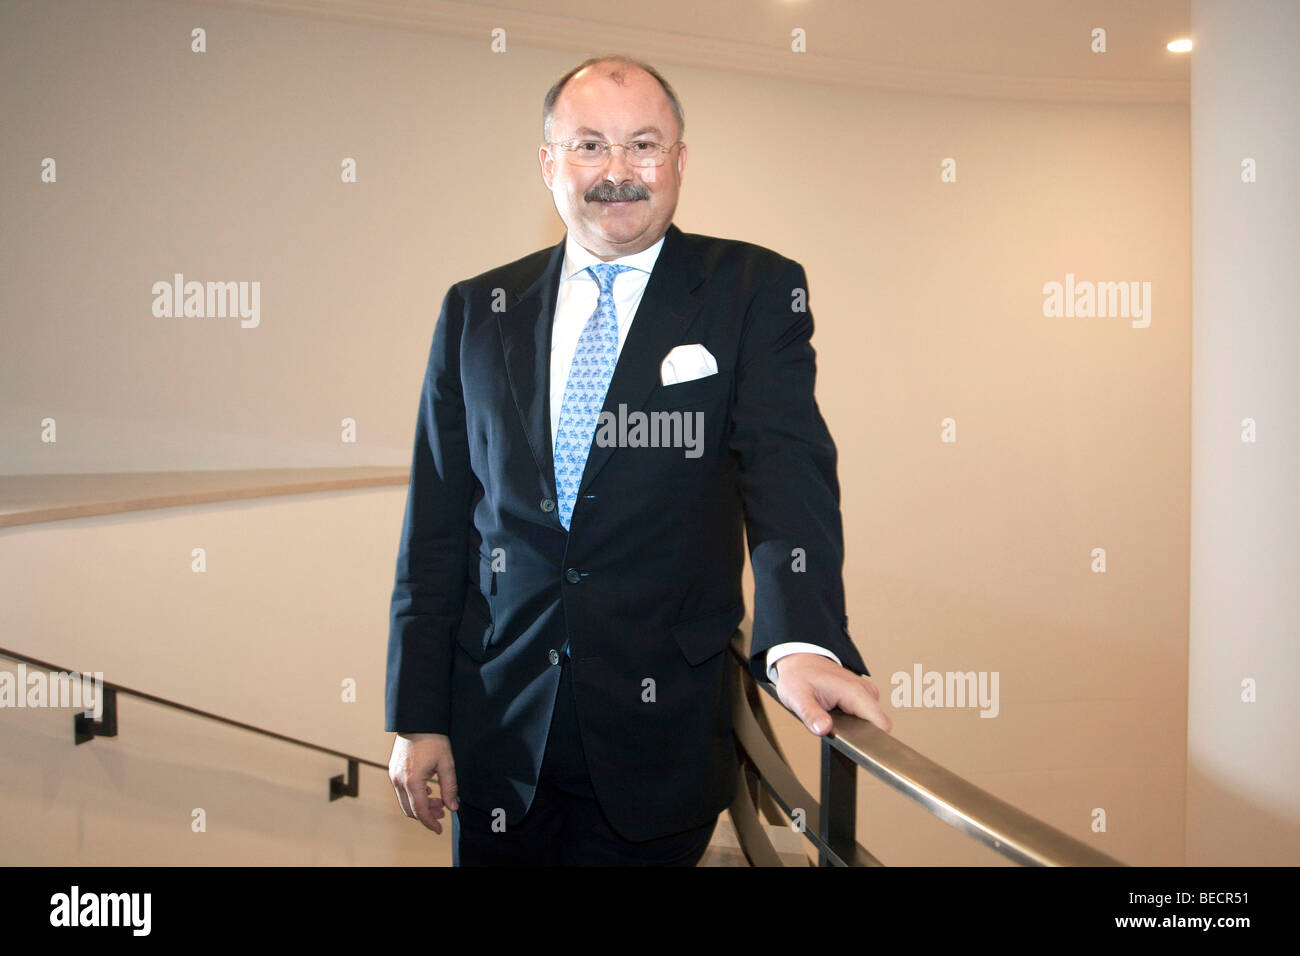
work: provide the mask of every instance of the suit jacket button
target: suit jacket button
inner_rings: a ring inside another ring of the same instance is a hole
[[[554,500],[549,498],[545,498],[541,500],[540,505],[541,510],[545,512],[550,512],[554,510],[555,506]]]
[[[566,570],[565,576],[568,582],[576,584],[581,580],[581,575],[579,571],[573,568],[570,568]]]
[[[551,665],[557,665],[559,662],[559,655],[556,649],[551,649],[548,653],[548,660]]]

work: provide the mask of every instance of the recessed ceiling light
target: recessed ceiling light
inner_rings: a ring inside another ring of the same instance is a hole
[[[1167,49],[1172,52],[1179,53],[1189,52],[1192,48],[1192,41],[1189,39],[1178,39],[1172,41],[1167,44]]]

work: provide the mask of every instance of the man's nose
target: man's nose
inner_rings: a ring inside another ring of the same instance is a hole
[[[633,167],[628,160],[626,149],[621,146],[610,146],[606,163],[606,178],[617,185],[633,179]]]

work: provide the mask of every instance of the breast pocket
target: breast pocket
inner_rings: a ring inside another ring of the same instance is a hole
[[[721,370],[717,373],[684,382],[660,386],[651,396],[647,404],[647,409],[669,410],[698,405],[705,405],[725,398],[729,391],[732,378],[731,372]]]
[[[733,377],[729,369],[701,378],[656,388],[649,395],[641,411],[629,416],[626,446],[619,435],[620,457],[624,458],[626,472],[619,480],[636,484],[647,483],[661,486],[677,482],[698,482],[717,472],[725,446],[726,425],[729,420],[729,398]]]

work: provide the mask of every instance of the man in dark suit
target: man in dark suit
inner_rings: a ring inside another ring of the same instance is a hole
[[[569,863],[694,865],[703,853],[719,813],[734,796],[737,774],[729,711],[733,677],[725,649],[744,612],[741,585],[746,534],[756,587],[750,667],[816,735],[831,731],[828,710],[837,707],[891,729],[848,630],[841,574],[843,551],[835,448],[814,399],[815,364],[804,272],[796,262],[751,244],[683,233],[671,224],[686,158],[681,105],[668,83],[646,63],[617,57],[587,61],[561,79],[545,98],[541,171],[568,231],[562,243],[454,285],[443,299],[423,387],[391,610],[385,728],[397,734],[389,771],[403,811],[440,834],[444,807],[452,810],[456,864]]]

